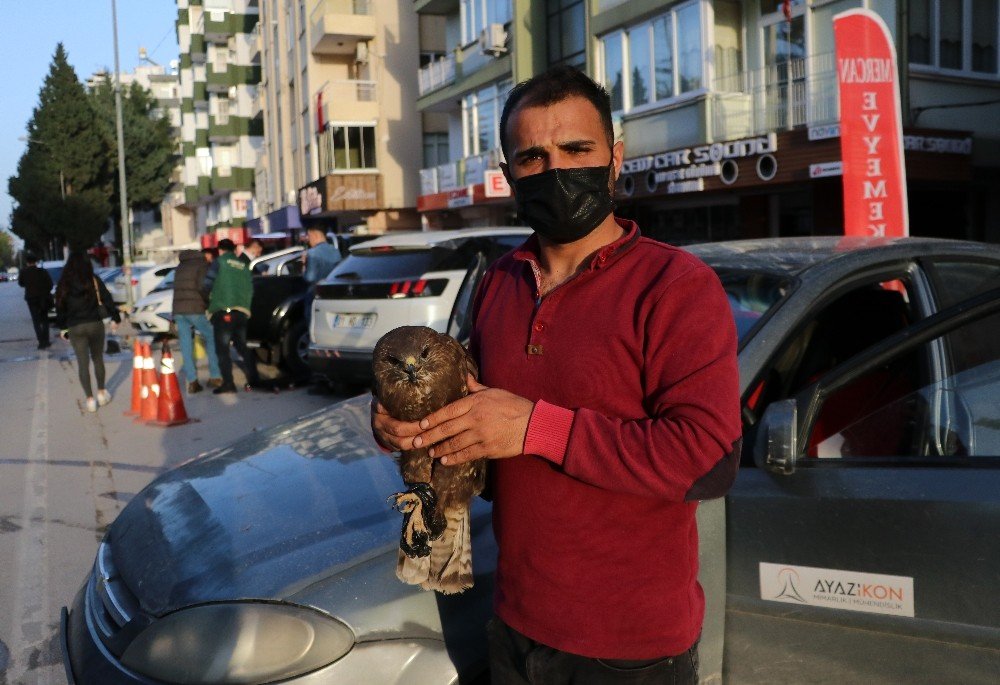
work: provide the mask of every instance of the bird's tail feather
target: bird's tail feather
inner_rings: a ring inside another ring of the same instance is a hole
[[[462,592],[473,586],[473,578],[471,548],[470,513],[468,506],[450,508],[445,512],[446,529],[440,538],[431,543],[430,565],[427,580],[421,583],[422,588],[448,594],[454,594]]]
[[[402,582],[413,585],[421,585],[428,580],[431,563],[431,556],[417,557],[409,557],[400,549],[398,552],[398,557],[396,575]]]

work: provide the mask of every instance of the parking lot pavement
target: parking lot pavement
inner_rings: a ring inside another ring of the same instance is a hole
[[[276,393],[258,392],[213,396],[210,391],[184,397],[186,413],[196,421],[169,429],[139,424],[123,414],[130,404],[132,360],[130,340],[121,353],[106,357],[107,386],[114,396],[112,403],[91,414],[85,411],[76,365],[68,344],[56,338],[50,350],[37,351],[24,304],[10,295],[21,292],[0,283],[0,319],[5,325],[0,336],[0,395],[5,399],[0,417],[0,547],[0,684],[65,683],[57,641],[60,608],[70,602],[92,564],[100,537],[129,500],[156,475],[202,453],[230,443],[244,435],[294,419],[341,399],[300,387]]]

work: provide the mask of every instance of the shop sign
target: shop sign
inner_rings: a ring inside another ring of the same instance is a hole
[[[324,185],[323,178],[304,187],[299,190],[299,210],[301,216],[308,216],[322,213],[324,208],[324,199],[323,197]]]
[[[496,170],[488,170],[484,172],[484,193],[486,198],[499,198],[511,196],[511,189],[502,171]]]
[[[457,171],[457,164],[453,163],[449,163],[437,167],[438,171],[438,192],[456,189],[458,184]]]
[[[876,237],[908,235],[908,221],[900,105],[895,50],[890,33],[883,20],[871,10],[853,9],[834,16],[834,34],[840,102],[840,143],[843,166],[843,187],[845,235]]]
[[[447,204],[448,208],[455,208],[469,206],[473,205],[473,199],[469,187],[458,190],[455,190],[448,193]]]
[[[972,137],[956,138],[915,135],[907,135],[902,139],[905,151],[968,155],[972,154]]]
[[[727,161],[731,166],[738,159],[772,154],[778,150],[777,134],[772,132],[766,135],[690,147],[624,160],[621,170],[622,174],[646,174],[646,186],[651,193],[664,183],[668,193],[692,192],[704,190],[704,178],[721,177]]]
[[[837,124],[828,124],[830,125],[813,126],[808,128],[808,141],[815,141],[836,138],[840,136],[840,126]]]
[[[830,162],[814,164],[810,164],[809,169],[809,174],[810,178],[818,178],[836,176],[842,175],[843,171],[843,167],[842,162],[837,161],[835,162]]]

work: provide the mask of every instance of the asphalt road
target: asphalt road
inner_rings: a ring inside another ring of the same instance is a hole
[[[89,571],[101,536],[128,501],[159,473],[215,447],[232,442],[248,432],[269,427],[327,405],[339,398],[300,387],[275,394],[258,392],[219,396],[206,392],[185,398],[185,409],[197,422],[165,429],[136,423],[122,412],[130,405],[132,358],[129,339],[122,354],[106,357],[107,386],[114,396],[113,402],[93,414],[86,412],[71,347],[54,335],[51,349],[38,352],[21,288],[16,283],[0,282],[0,507],[0,685],[36,685],[66,682],[58,639],[60,609],[71,601]],[[203,381],[208,371],[200,369]]]

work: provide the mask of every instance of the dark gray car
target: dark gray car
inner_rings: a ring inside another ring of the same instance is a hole
[[[699,507],[703,587],[709,600],[700,651],[702,680],[739,683],[864,682],[993,682],[1000,666],[1000,610],[992,594],[1000,548],[1000,249],[973,243],[911,239],[871,242],[832,238],[721,243],[688,248],[716,269],[729,295],[738,328],[745,445],[744,464],[729,497]],[[129,503],[101,543],[95,567],[66,616],[67,666],[79,683],[177,682],[449,683],[474,681],[485,669],[485,634],[495,556],[487,502],[474,507],[475,589],[458,597],[442,597],[401,584],[394,575],[400,520],[384,500],[401,486],[394,464],[372,443],[366,397],[358,397],[209,454],[155,480]]]

